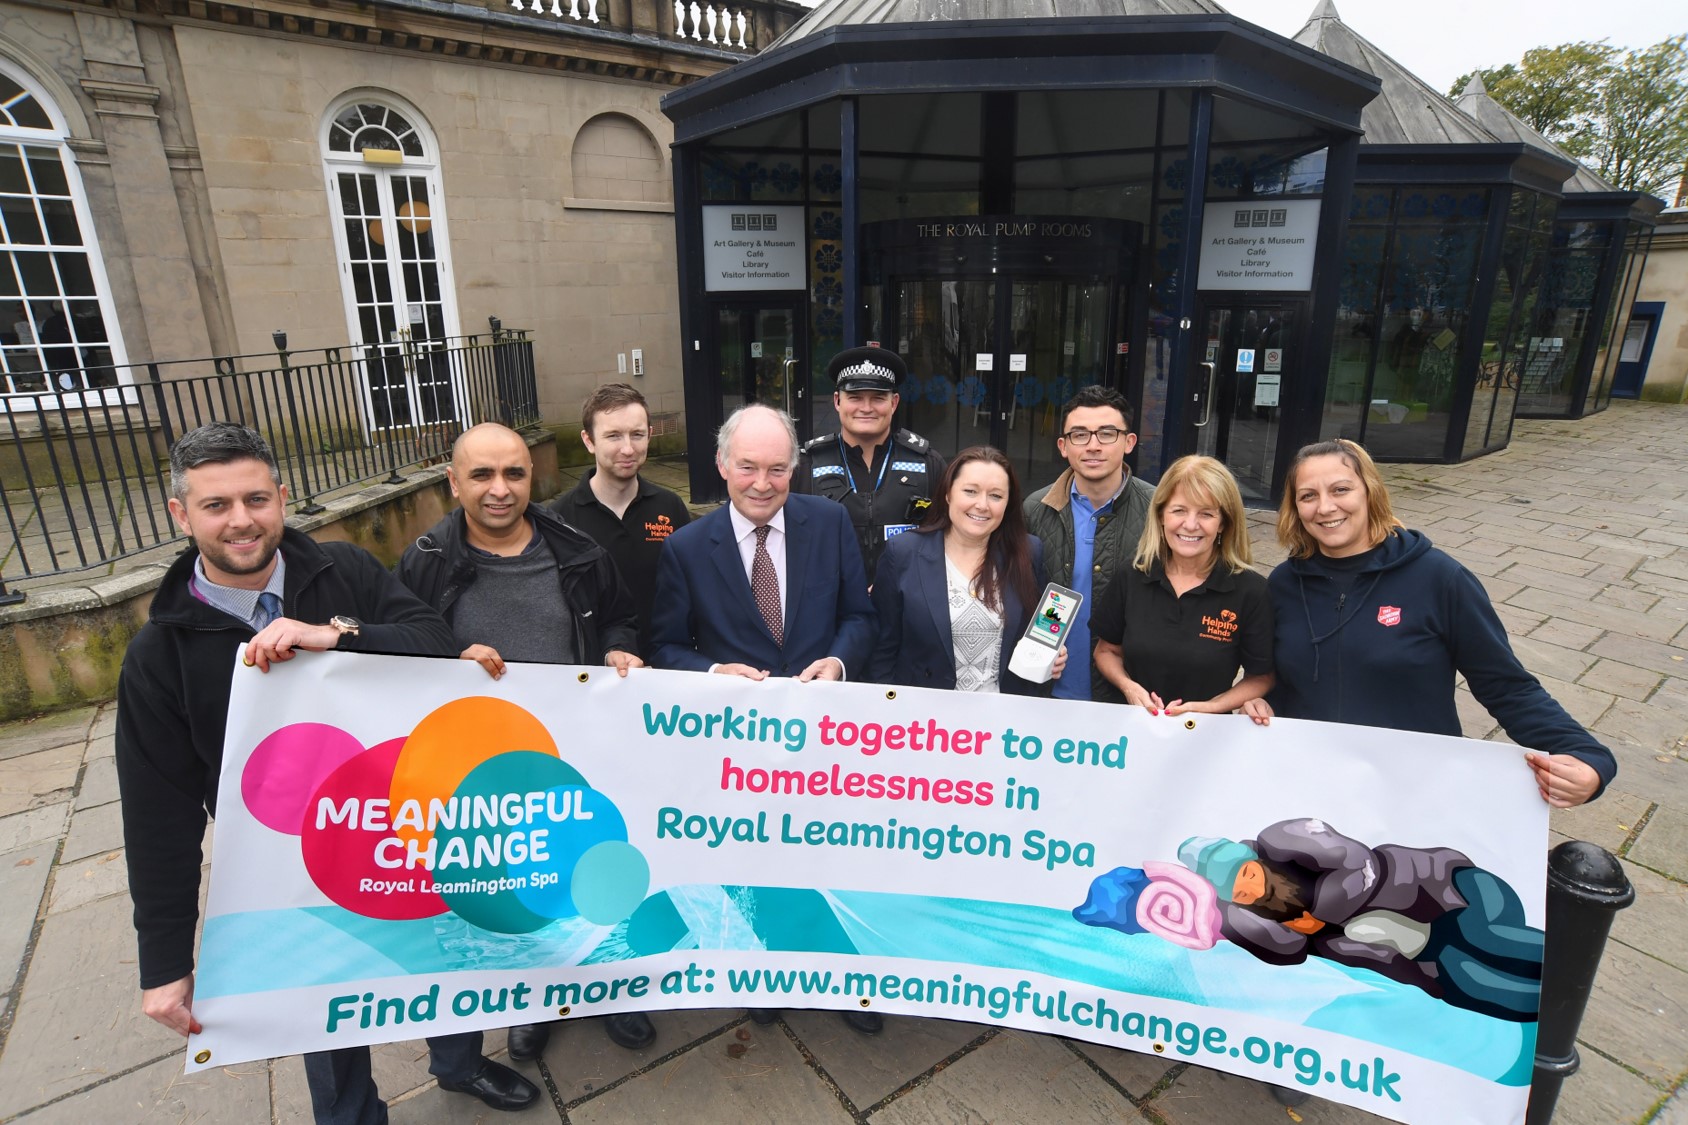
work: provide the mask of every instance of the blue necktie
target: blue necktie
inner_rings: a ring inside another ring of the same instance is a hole
[[[271,622],[281,616],[282,604],[280,597],[274,593],[266,591],[260,594],[258,600],[258,607],[254,622],[256,630],[260,631]]]

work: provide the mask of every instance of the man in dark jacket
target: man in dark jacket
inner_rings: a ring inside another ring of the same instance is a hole
[[[1047,579],[1078,591],[1086,598],[1067,640],[1073,659],[1054,687],[1053,697],[1123,703],[1123,694],[1094,667],[1089,622],[1092,609],[1111,582],[1129,568],[1148,514],[1154,487],[1133,475],[1125,460],[1137,442],[1130,404],[1118,391],[1098,385],[1081,388],[1062,408],[1056,447],[1070,465],[1051,485],[1028,496],[1022,505],[1028,531],[1042,540]]]
[[[607,664],[622,674],[644,664],[636,654],[638,623],[634,604],[607,551],[544,507],[531,504],[532,459],[523,436],[497,423],[482,423],[458,437],[447,476],[460,506],[407,549],[399,564],[398,577],[415,594],[446,617],[463,658],[477,660],[495,679],[505,673],[505,660],[536,663]],[[654,1028],[642,1012],[612,1014],[603,1021],[609,1038],[628,1049],[642,1049],[655,1040]],[[507,1039],[512,1060],[538,1059],[549,1038],[548,1024],[512,1026]]]
[[[879,559],[890,539],[918,525],[947,466],[944,458],[921,436],[906,429],[893,429],[892,422],[900,402],[899,388],[907,377],[906,363],[895,353],[873,345],[841,351],[829,364],[827,378],[835,383],[834,401],[841,429],[805,443],[790,485],[793,493],[821,496],[841,503],[848,511],[859,541],[868,582],[873,583]]]
[[[318,543],[284,525],[286,494],[273,454],[260,434],[231,423],[213,423],[185,434],[172,449],[170,513],[194,545],[169,569],[154,597],[148,621],[127,649],[118,689],[116,756],[145,1014],[184,1035],[201,1030],[191,1011],[202,841],[208,815],[215,813],[235,653],[262,672],[302,651],[338,650],[448,656],[457,650],[441,617],[409,593],[368,553],[346,543]],[[307,1055],[305,1069],[317,1122],[378,1125],[388,1118],[371,1075],[369,1050],[353,1047]],[[509,1068],[483,1058],[479,1032],[431,1038],[431,1068],[442,1088],[473,1094],[495,1109],[522,1109],[538,1098],[537,1088]]]

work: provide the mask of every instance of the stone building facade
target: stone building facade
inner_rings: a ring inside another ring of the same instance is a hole
[[[95,369],[84,381],[128,381],[126,364],[273,352],[272,332],[285,331],[292,350],[485,333],[490,317],[534,332],[540,406],[546,421],[565,425],[593,386],[629,371],[661,414],[682,410],[669,124],[657,107],[662,94],[755,53],[805,12],[784,0],[698,6],[649,0],[481,0],[445,5],[419,0],[118,0],[86,2],[0,0],[0,111],[0,323],[6,392],[71,389],[64,367]],[[639,350],[643,377],[626,360]]]

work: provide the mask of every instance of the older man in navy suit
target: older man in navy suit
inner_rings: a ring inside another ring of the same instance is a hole
[[[795,429],[788,416],[760,404],[737,409],[719,431],[717,466],[727,485],[731,503],[675,532],[666,543],[659,565],[652,621],[652,662],[656,667],[738,675],[760,680],[770,675],[829,680],[863,676],[876,631],[876,618],[848,513],[831,501],[788,493],[798,453]]]
[[[718,433],[717,466],[728,487],[730,503],[674,532],[666,542],[659,564],[651,627],[651,663],[658,668],[711,672],[762,680],[771,675],[794,676],[803,682],[863,677],[877,628],[863,563],[848,511],[830,500],[788,493],[799,451],[795,428],[789,416],[759,404],[735,410]],[[848,1025],[866,1034],[880,1031],[881,1019],[876,1012],[843,1012]],[[773,1023],[778,1013],[763,1009],[751,1012],[758,1023]]]

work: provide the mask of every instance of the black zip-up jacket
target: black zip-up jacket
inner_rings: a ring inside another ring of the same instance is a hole
[[[186,977],[193,969],[203,837],[208,814],[215,816],[229,698],[237,650],[254,635],[248,624],[196,598],[188,588],[197,552],[190,549],[171,566],[153,599],[148,620],[126,650],[119,684],[115,750],[142,988],[156,987]],[[280,546],[286,562],[282,615],[316,625],[341,614],[362,622],[360,636],[342,636],[339,650],[407,655],[455,656],[458,651],[446,621],[404,588],[372,555],[348,543],[319,543],[289,527]]]
[[[601,664],[611,649],[638,654],[638,620],[635,606],[610,555],[585,533],[564,522],[543,506],[530,504],[526,510],[557,562],[562,593],[573,618],[576,664]],[[478,573],[465,534],[466,517],[460,508],[446,516],[403,553],[396,576],[412,592],[452,622],[454,603]]]
[[[1565,711],[1516,658],[1503,625],[1478,579],[1419,531],[1399,528],[1380,545],[1357,573],[1351,590],[1344,595],[1319,558],[1286,560],[1267,579],[1274,610],[1276,685],[1267,699],[1283,717],[1355,724],[1460,737],[1464,731],[1455,705],[1455,676],[1463,674],[1474,696],[1517,744],[1545,753],[1573,755],[1597,770],[1603,790],[1616,774],[1616,758]]]

